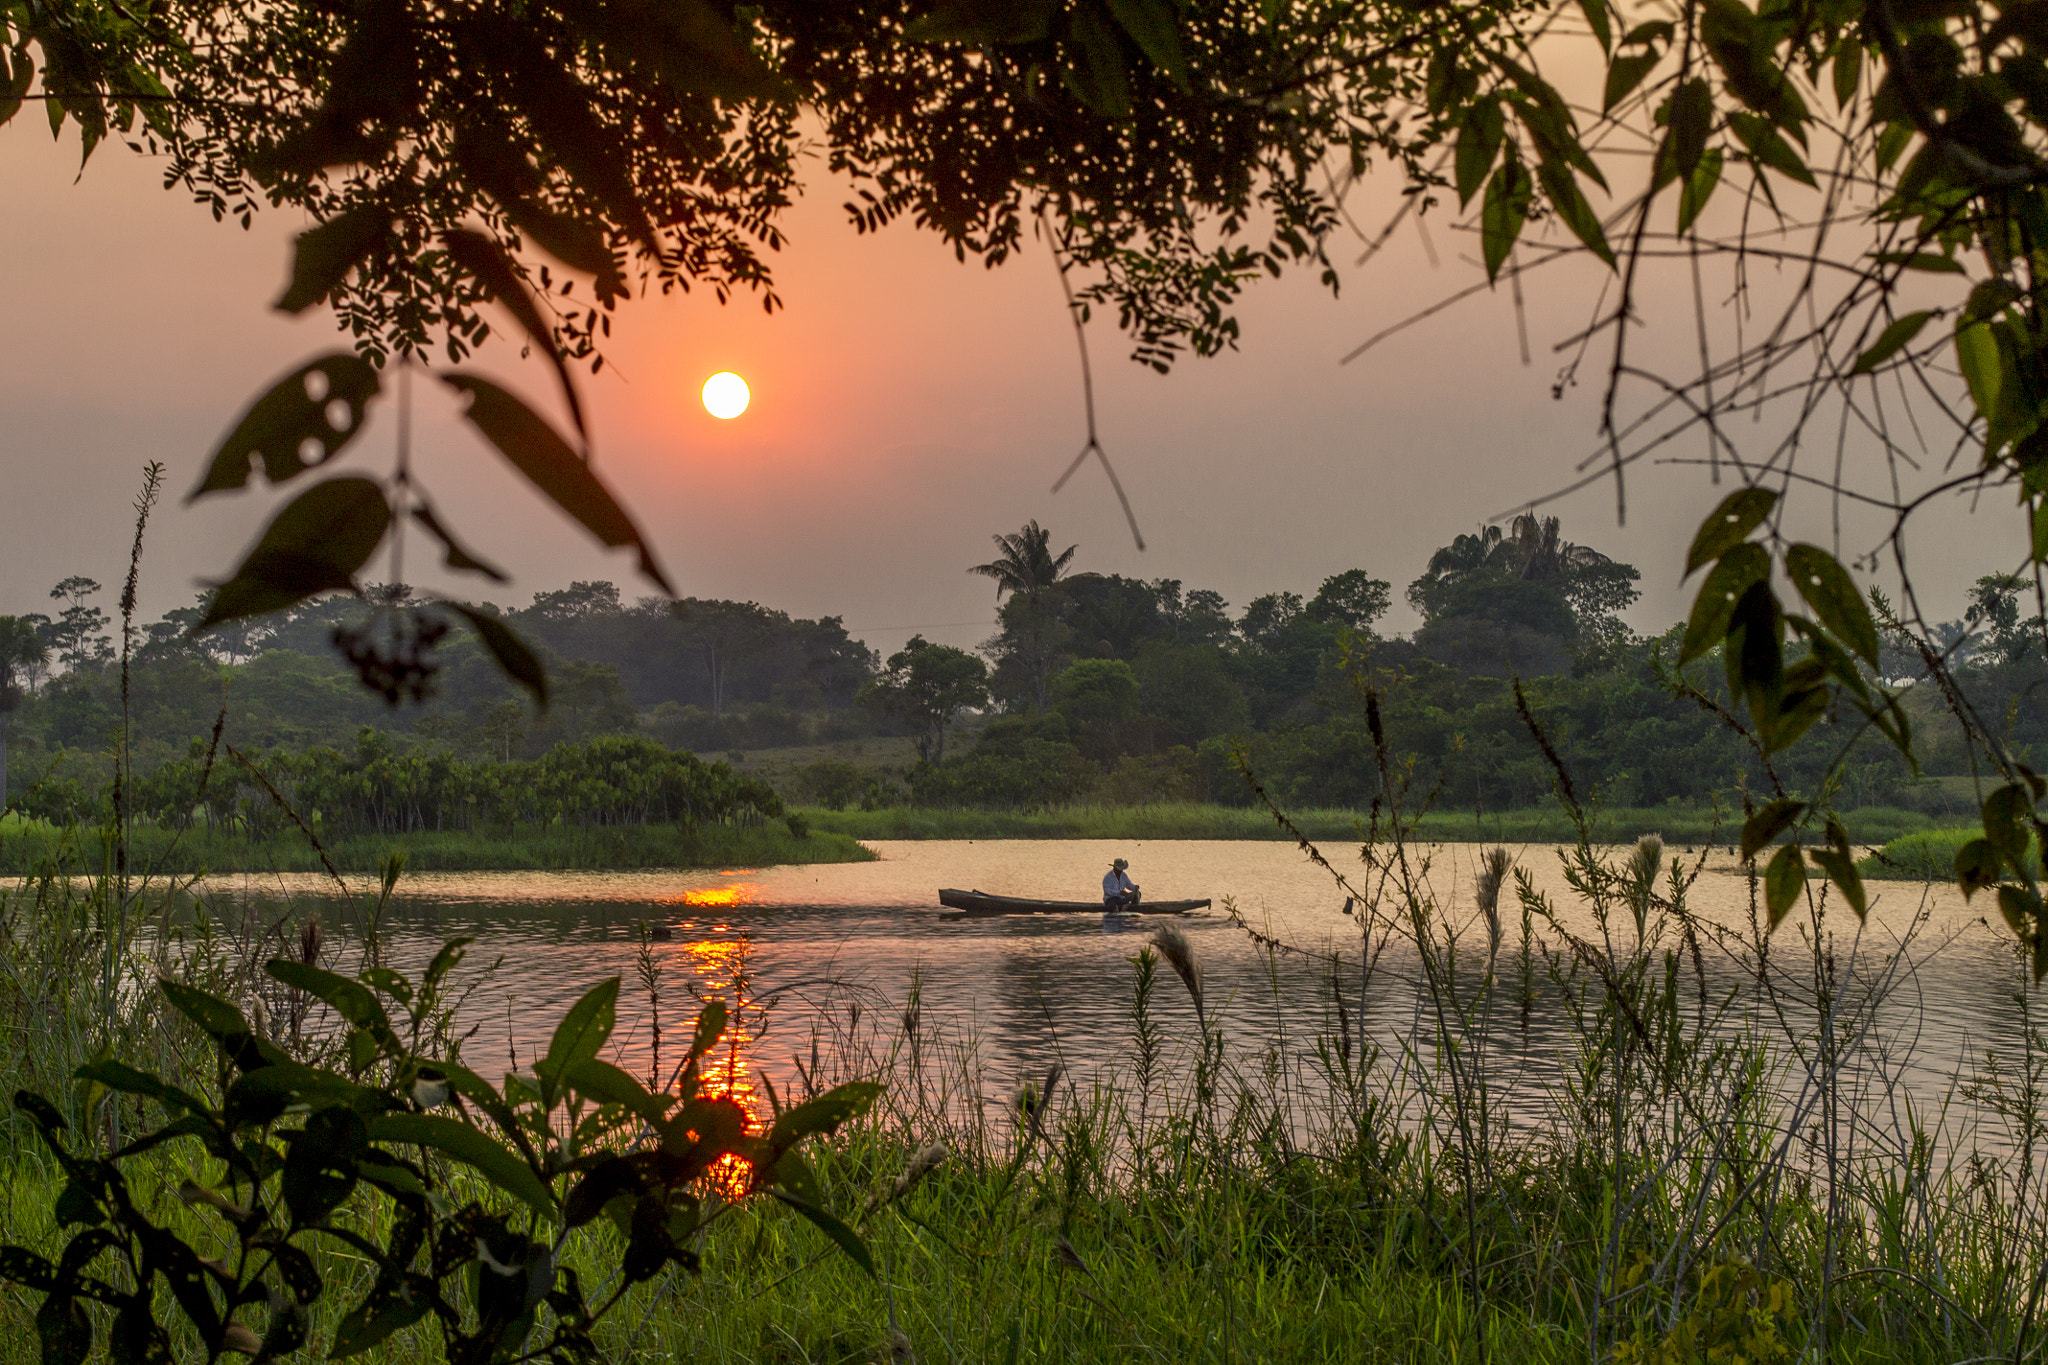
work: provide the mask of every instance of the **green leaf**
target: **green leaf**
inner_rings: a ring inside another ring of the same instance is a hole
[[[1485,100],[1472,105],[1461,124],[1455,148],[1455,181],[1462,208],[1483,185],[1502,143],[1505,131],[1505,116],[1498,100]]]
[[[1872,345],[1859,356],[1851,371],[1852,375],[1870,373],[1910,343],[1939,310],[1921,310],[1897,318],[1886,327]]]
[[[1845,850],[1834,848],[1808,850],[1812,860],[1842,892],[1845,901],[1860,920],[1867,916],[1868,906],[1867,893],[1853,856]]]
[[[552,329],[543,317],[512,259],[493,240],[473,230],[458,228],[445,233],[442,240],[451,258],[492,297],[509,311],[553,365],[578,432],[589,439],[577,391]]]
[[[218,1041],[225,1042],[248,1035],[251,1031],[246,1019],[232,1004],[206,992],[166,978],[161,978],[158,984],[166,999],[192,1022]]]
[[[1976,891],[1996,885],[2002,873],[2003,862],[1994,846],[1987,839],[1977,838],[1966,842],[1957,852],[1954,863],[1955,879],[1968,900]]]
[[[1879,635],[1868,607],[1850,576],[1833,556],[1817,546],[1798,542],[1785,552],[1788,576],[1821,624],[1875,669],[1879,661]]]
[[[1606,240],[1598,217],[1581,191],[1571,168],[1559,161],[1545,160],[1539,164],[1539,175],[1552,207],[1570,230],[1591,250],[1612,268],[1616,265],[1616,259]]]
[[[1692,77],[1680,83],[1670,100],[1667,140],[1668,154],[1660,158],[1660,181],[1669,178],[1688,183],[1698,167],[1711,132],[1714,112],[1711,90],[1704,78]]]
[[[778,1200],[796,1211],[817,1227],[851,1259],[872,1277],[878,1278],[871,1256],[864,1242],[854,1231],[830,1213],[780,1188],[770,1191]]]
[[[208,1114],[211,1107],[188,1092],[117,1060],[108,1059],[82,1065],[73,1073],[76,1079],[92,1082],[121,1093],[141,1095],[196,1114]]]
[[[621,979],[614,976],[586,992],[569,1010],[555,1031],[546,1054],[535,1069],[543,1079],[559,1082],[569,1068],[581,1062],[594,1059],[610,1036],[616,1022],[616,1003]]]
[[[774,1123],[769,1134],[770,1145],[780,1147],[812,1135],[833,1133],[841,1124],[865,1113],[884,1088],[876,1082],[850,1082],[839,1086],[811,1100],[784,1111]]]
[[[1959,328],[1955,336],[1957,363],[1968,385],[1973,403],[1989,428],[1996,425],[2006,378],[2003,353],[1990,326],[1982,321]]]
[[[1727,549],[1704,581],[1694,605],[1682,643],[1679,660],[1681,666],[1707,653],[1726,638],[1738,603],[1751,586],[1768,578],[1770,559],[1763,546],[1743,541]]]
[[[429,504],[423,501],[412,510],[412,517],[436,539],[441,543],[444,549],[444,567],[454,571],[476,573],[500,584],[509,582],[507,575],[501,570],[476,556],[447,529]]]
[[[1613,45],[1612,29],[1608,12],[1607,0],[1579,0],[1581,10],[1585,16],[1591,30],[1604,52],[1610,51]]]
[[[1735,546],[1744,542],[1772,511],[1779,497],[1776,491],[1754,486],[1740,489],[1725,498],[1701,525],[1696,533],[1688,554],[1684,576],[1688,577],[1701,566],[1719,559]]]
[[[533,696],[537,705],[545,710],[549,702],[549,686],[544,666],[539,658],[515,632],[501,620],[459,603],[444,604],[465,619],[476,632],[502,672],[513,681],[526,688]]]
[[[370,1141],[391,1144],[411,1144],[432,1148],[479,1171],[499,1189],[525,1202],[544,1219],[555,1216],[554,1198],[526,1162],[485,1133],[460,1121],[434,1115],[386,1112],[368,1121]]]
[[[245,412],[211,458],[206,476],[188,497],[188,502],[208,493],[245,487],[258,460],[271,483],[281,483],[332,458],[361,434],[367,402],[380,388],[377,370],[355,355],[337,352],[316,359],[276,383]],[[330,409],[338,404],[346,411],[340,425],[330,419]],[[318,454],[308,458],[308,446],[318,445]]]
[[[2025,785],[2014,783],[1996,789],[1985,798],[1981,810],[1985,839],[1999,856],[2015,869],[2023,869],[2030,840],[2029,832],[2034,804],[2031,793]]]
[[[543,420],[514,395],[480,377],[459,372],[443,376],[443,382],[471,399],[464,414],[519,471],[561,508],[585,526],[602,543],[610,547],[631,546],[638,550],[640,571],[671,596],[676,595],[638,529],[582,458]]]
[[[1532,192],[1531,180],[1518,157],[1510,152],[1489,180],[1481,214],[1483,256],[1490,282],[1495,281],[1525,223]]]
[[[1176,85],[1186,88],[1188,81],[1188,67],[1173,6],[1165,0],[1107,0],[1108,6],[1117,23],[1137,44],[1146,57],[1168,75]]]
[[[1694,173],[1681,187],[1678,209],[1677,230],[1681,235],[1689,231],[1720,182],[1725,158],[1720,149],[1711,147],[1705,150]]]
[[[716,1044],[725,1029],[728,1017],[728,1010],[723,999],[713,997],[702,1009],[697,1022],[689,1055],[693,1060],[706,1055]]]
[[[295,315],[328,298],[342,283],[348,274],[392,236],[389,210],[374,204],[343,213],[299,235],[296,240],[292,279],[272,307]]]
[[[1789,844],[1781,847],[1768,864],[1765,873],[1765,895],[1770,927],[1773,931],[1806,890],[1807,872],[1800,848],[1796,845]]]
[[[1845,35],[1839,39],[1832,66],[1833,91],[1839,109],[1846,109],[1855,96],[1860,81],[1863,51],[1861,44],[1851,36]]]
[[[1786,683],[1783,652],[1783,611],[1766,577],[1747,587],[1730,615],[1723,660],[1731,696],[1747,701],[1760,727],[1775,717]]]
[[[328,1359],[339,1360],[361,1353],[423,1318],[432,1309],[432,1300],[426,1294],[411,1294],[389,1289],[381,1279],[365,1300],[343,1318],[336,1328]]]
[[[1788,798],[1778,798],[1759,809],[1745,821],[1741,834],[1741,857],[1750,859],[1787,829],[1809,808],[1807,803]]]
[[[0,81],[0,127],[14,118],[22,106],[33,81],[35,69],[30,52],[24,47],[12,53],[12,73],[8,78]],[[4,65],[0,65],[0,72],[5,70]]]
[[[1997,889],[1997,898],[2001,914],[2010,929],[2016,936],[2029,941],[2033,938],[2044,910],[2042,898],[2036,891],[2023,886],[2000,885]]]
[[[1657,51],[1639,54],[1620,55],[1613,57],[1608,69],[1603,96],[1602,112],[1610,112],[1636,89],[1663,58]]]
[[[665,1120],[674,1102],[670,1096],[652,1094],[635,1078],[619,1068],[599,1059],[592,1058],[572,1064],[564,1073],[564,1079],[571,1090],[601,1105],[618,1105],[650,1123],[657,1124]]]
[[[1927,252],[1882,252],[1873,254],[1872,259],[1880,264],[1898,266],[1905,269],[1929,273],[1967,275],[1966,267],[1951,256]]]
[[[1078,48],[1079,61],[1070,63],[1062,72],[1066,86],[1093,112],[1112,118],[1126,118],[1131,112],[1130,89],[1123,54],[1115,35],[1097,5],[1085,0],[1073,10],[1069,23],[1069,36],[1074,47]]]
[[[273,959],[266,964],[265,973],[281,983],[309,994],[329,1005],[352,1025],[370,1032],[381,1040],[394,1037],[387,1014],[371,990],[360,982],[293,959]]]
[[[342,477],[322,482],[299,496],[279,513],[230,579],[215,590],[195,634],[223,622],[290,607],[321,592],[354,589],[356,575],[381,543],[392,518],[380,486],[365,477]]]
[[[1781,135],[1768,119],[1755,115],[1737,113],[1729,115],[1728,124],[1755,160],[1808,187],[1817,187],[1816,179],[1801,157]]]

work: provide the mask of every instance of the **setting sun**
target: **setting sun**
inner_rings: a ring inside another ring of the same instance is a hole
[[[750,403],[751,394],[749,386],[741,376],[731,371],[720,371],[705,381],[702,390],[703,405],[710,414],[722,420],[736,418],[746,411]]]

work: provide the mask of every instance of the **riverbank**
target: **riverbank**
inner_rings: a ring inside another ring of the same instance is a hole
[[[808,809],[802,812],[813,828],[864,840],[976,839],[1285,840],[1293,836],[1265,811],[1208,804],[1181,803],[1122,807],[1076,806],[1036,812],[898,807],[868,811]],[[1624,845],[1652,832],[1677,845],[1733,842],[1741,822],[1740,811],[1694,806],[1598,809],[1594,815],[1595,842]],[[1496,842],[1510,845],[1575,841],[1576,831],[1560,806],[1551,805],[1523,810],[1484,813],[1435,811],[1422,816],[1418,837],[1438,842]],[[1866,807],[1844,814],[1855,840],[1873,845],[1953,823],[1916,812],[1886,807]],[[1289,812],[1295,827],[1313,840],[1339,842],[1360,839],[1368,813],[1354,810],[1310,809]]]
[[[324,845],[337,870],[345,872],[375,872],[391,851],[404,851],[408,868],[417,871],[600,871],[707,868],[872,861],[877,855],[846,833],[812,830],[797,836],[781,821],[754,827],[707,825],[691,831],[671,826],[523,829],[509,833],[433,832],[341,838]],[[228,832],[174,831],[144,827],[131,832],[128,866],[136,872],[172,874],[323,871],[320,856],[296,830],[255,841]],[[111,851],[98,829],[61,830],[34,822],[0,829],[0,874],[27,875],[51,868],[97,873],[112,866]]]

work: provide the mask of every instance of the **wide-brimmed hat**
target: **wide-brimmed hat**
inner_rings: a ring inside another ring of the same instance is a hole
[[[1114,870],[1127,870],[1128,864],[1124,858],[1115,858],[1111,865]]]

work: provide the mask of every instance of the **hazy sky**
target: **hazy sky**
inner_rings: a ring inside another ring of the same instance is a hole
[[[1521,365],[1506,291],[1459,306],[1342,368],[1337,359],[1379,328],[1478,279],[1462,239],[1438,221],[1434,270],[1412,230],[1361,269],[1355,239],[1335,242],[1345,289],[1334,301],[1308,274],[1249,290],[1241,351],[1159,376],[1134,364],[1106,319],[1092,326],[1100,431],[1135,505],[1149,548],[1136,551],[1101,470],[1086,468],[1057,496],[1048,490],[1084,437],[1075,347],[1049,257],[1037,249],[997,271],[956,263],[938,241],[904,226],[864,239],[843,225],[839,193],[822,183],[793,214],[777,273],[787,310],[770,318],[749,298],[722,307],[705,293],[632,301],[619,315],[605,373],[584,380],[600,471],[635,512],[682,594],[752,599],[803,616],[833,614],[885,653],[913,633],[967,647],[991,633],[993,586],[962,571],[991,554],[990,535],[1037,517],[1085,568],[1217,588],[1236,608],[1266,590],[1312,591],[1326,575],[1360,566],[1402,588],[1451,535],[1566,484],[1595,443],[1601,355],[1588,361],[1588,382],[1553,401],[1554,345],[1592,317],[1602,272],[1588,261],[1528,280],[1532,366]],[[342,342],[323,309],[293,321],[267,309],[285,277],[294,218],[274,212],[247,233],[160,189],[158,166],[110,144],[77,179],[77,144],[26,115],[0,131],[0,258],[8,262],[0,361],[0,445],[8,474],[0,505],[0,612],[47,609],[47,586],[74,572],[118,583],[140,465],[161,458],[180,501],[164,508],[150,540],[142,605],[152,618],[230,567],[280,498],[268,489],[182,506],[212,447],[247,402],[283,372]],[[431,384],[421,386],[418,468],[449,522],[516,582],[481,594],[514,605],[575,578],[612,578],[629,596],[644,592],[626,557],[605,554],[494,459]],[[1678,573],[1691,532],[1716,495],[1699,469],[1641,465],[1630,476],[1628,524],[1617,527],[1613,485],[1602,482],[1557,504],[1567,536],[1639,565],[1645,593],[1631,621],[1654,630],[1685,613]],[[2018,520],[2003,507],[1941,512],[1915,544],[1937,610],[1957,614],[1964,582],[2019,555]],[[706,375],[736,369],[754,386],[754,407],[733,423],[709,418],[696,397]],[[472,363],[545,405],[556,397],[544,370],[497,343]],[[1639,338],[1645,354],[1682,358],[1693,343],[1690,316],[1675,299]],[[395,426],[388,402],[336,468],[388,469]],[[1802,509],[1803,532],[1826,541],[1829,509],[1816,497]],[[1850,517],[1844,553],[1866,550],[1873,524]],[[1386,626],[1415,624],[1403,603]]]

